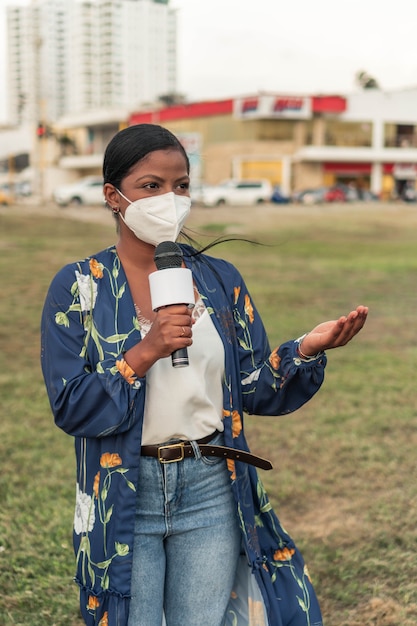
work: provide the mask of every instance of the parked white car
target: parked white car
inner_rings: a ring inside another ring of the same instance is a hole
[[[250,180],[228,180],[216,186],[204,185],[195,191],[194,201],[208,207],[212,207],[224,205],[245,205],[258,204],[271,201],[273,191],[273,187],[269,181],[265,180],[254,181]]]
[[[103,186],[103,182],[102,178],[94,176],[88,176],[72,184],[58,187],[53,190],[53,200],[60,206],[66,206],[70,204],[77,205],[87,205],[104,204]]]

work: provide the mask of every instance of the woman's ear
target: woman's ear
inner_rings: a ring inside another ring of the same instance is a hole
[[[120,196],[116,189],[113,185],[109,183],[105,183],[103,187],[104,198],[106,203],[113,212],[117,213],[120,209]]]

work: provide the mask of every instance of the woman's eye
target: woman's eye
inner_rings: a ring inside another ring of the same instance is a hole
[[[158,188],[158,184],[155,182],[151,182],[144,185],[144,188],[156,189]]]

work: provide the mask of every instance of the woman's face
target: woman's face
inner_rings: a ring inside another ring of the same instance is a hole
[[[151,152],[134,166],[123,180],[119,189],[130,202],[140,199],[172,192],[178,195],[189,196],[190,179],[187,169],[187,163],[181,151],[174,148],[170,148]],[[129,203],[118,193],[112,185],[106,184],[104,188],[107,200],[110,206],[117,205],[123,214]]]

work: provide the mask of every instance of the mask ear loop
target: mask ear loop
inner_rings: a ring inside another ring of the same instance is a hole
[[[118,193],[122,196],[122,198],[128,202],[130,205],[132,202],[116,187],[114,187]]]

